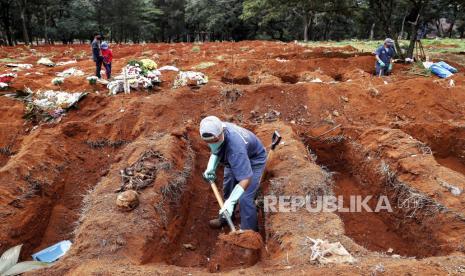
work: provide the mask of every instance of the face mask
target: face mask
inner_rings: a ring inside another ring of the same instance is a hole
[[[219,151],[221,147],[224,142],[224,140],[222,140],[216,143],[214,143],[208,144],[208,145],[212,152],[213,153],[215,154],[216,153]]]

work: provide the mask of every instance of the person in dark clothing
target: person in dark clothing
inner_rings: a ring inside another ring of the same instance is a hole
[[[95,74],[100,80],[101,76],[101,73],[100,73],[103,61],[103,55],[102,57],[100,46],[102,38],[101,37],[99,34],[95,34],[94,37],[94,39],[91,44],[92,49],[92,53],[93,59],[96,64],[96,74]]]

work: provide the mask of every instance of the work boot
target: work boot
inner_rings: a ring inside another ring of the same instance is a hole
[[[218,229],[222,228],[222,227],[227,225],[227,223],[226,219],[222,217],[218,217],[218,218],[210,220],[209,222],[209,226],[214,229]]]

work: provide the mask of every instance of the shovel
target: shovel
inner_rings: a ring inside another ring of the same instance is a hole
[[[209,181],[210,184],[217,201],[221,209],[224,207],[224,203],[222,198],[220,194],[214,181],[210,180]],[[234,225],[231,219],[231,217],[227,210],[224,211],[224,216],[228,224],[231,229],[231,232],[235,232],[236,230]]]
[[[282,138],[277,130],[274,132],[272,136],[271,149],[270,153],[268,155],[267,160],[271,155],[271,154],[275,149],[279,143],[280,143]]]
[[[272,142],[271,140],[270,150],[267,156],[266,163],[269,161],[272,155],[272,154],[277,146],[281,141],[282,138],[277,130],[275,130],[272,136]],[[265,170],[261,176],[259,184],[260,182],[261,184],[264,174],[265,174]],[[266,169],[266,165],[265,163],[265,167]]]

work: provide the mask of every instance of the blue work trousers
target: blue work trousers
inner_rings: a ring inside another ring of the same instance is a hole
[[[253,175],[251,178],[250,184],[242,195],[239,200],[240,209],[241,225],[241,230],[251,230],[258,231],[257,210],[255,203],[256,194],[260,186],[260,180],[262,175],[265,168],[265,164],[261,165],[252,167]],[[234,177],[230,168],[226,167],[224,169],[224,179],[223,186],[224,196],[225,200],[228,199],[232,191],[238,182]]]

